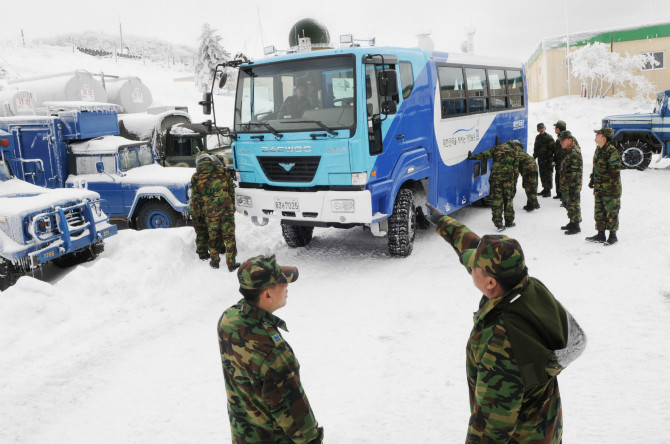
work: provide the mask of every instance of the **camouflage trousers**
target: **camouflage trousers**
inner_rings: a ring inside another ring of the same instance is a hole
[[[618,216],[621,204],[621,196],[594,194],[595,206],[594,211],[595,227],[597,231],[605,231],[603,230],[617,231],[619,227],[619,221]]]
[[[515,214],[513,206],[513,199],[516,192],[516,182],[514,183],[501,181],[490,182],[490,192],[492,216],[492,221],[496,227],[503,225],[503,214],[504,216],[505,225],[509,225],[514,222]]]
[[[567,211],[568,218],[571,223],[580,223],[582,220],[581,214],[580,197],[580,192],[564,192],[562,196],[561,200],[565,207]]]
[[[530,175],[522,178],[522,186],[525,191],[527,198],[527,205],[531,206],[535,206],[538,202],[537,198],[538,184],[538,176],[537,172],[533,171]]]
[[[542,185],[543,189],[552,189],[553,185],[553,175],[554,169],[552,156],[546,157],[542,156],[537,158],[538,164],[540,180]]]
[[[208,241],[209,241],[207,226],[205,219],[203,218],[193,217],[193,226],[195,231],[196,237],[196,253],[200,256],[209,255]]]
[[[226,264],[229,266],[234,265],[237,253],[235,235],[235,224],[234,213],[230,214],[219,215],[214,217],[211,216],[206,218],[207,233],[208,239],[208,246],[212,263],[220,263],[220,253],[225,252]]]

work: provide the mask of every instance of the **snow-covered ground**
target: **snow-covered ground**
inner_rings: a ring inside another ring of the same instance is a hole
[[[138,232],[125,229],[106,241],[106,251],[96,260],[65,272],[21,278],[15,286],[0,294],[0,442],[43,443],[186,443],[227,442],[230,437],[215,326],[222,311],[240,298],[236,276],[222,269],[214,270],[197,258],[192,227]],[[289,304],[275,313],[286,321],[291,332],[285,335],[300,360],[302,380],[318,421],[325,427],[326,443],[448,443],[464,441],[469,413],[465,372],[465,345],[480,295],[449,246],[431,230],[418,232],[413,254],[404,260],[389,257],[385,238],[375,238],[362,230],[315,229],[315,238],[307,248],[288,249],[275,222],[259,228],[237,215],[238,259],[275,251],[281,263],[300,267],[300,280],[289,286]],[[665,250],[670,231],[666,190],[670,188],[668,162],[662,159],[645,172],[624,170],[620,243],[611,247],[586,243],[583,238],[593,234],[593,196],[585,186],[582,192],[582,234],[566,237],[559,227],[569,221],[556,199],[541,199],[541,210],[524,213],[525,196],[520,186],[516,196],[517,226],[505,232],[523,245],[530,274],[542,280],[579,321],[590,338],[586,353],[559,376],[564,410],[565,443],[666,443],[670,418],[670,383],[665,373],[670,366],[670,348],[665,342],[670,321],[670,254]],[[563,119],[582,145],[585,176],[591,171],[594,133],[604,115],[636,111],[633,103],[621,99],[589,100],[562,98],[530,105],[529,128]],[[192,112],[201,96],[188,84],[171,82],[171,73],[139,64],[137,73],[161,101],[187,103]],[[49,53],[14,49],[2,53],[15,66],[40,63],[41,73],[88,67],[82,55],[68,60],[70,68],[54,65]],[[493,232],[489,209],[472,207],[453,214],[480,234]],[[219,99],[218,118],[230,124],[232,99]]]

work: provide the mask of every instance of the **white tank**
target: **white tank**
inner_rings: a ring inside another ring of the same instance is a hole
[[[4,90],[0,92],[0,117],[22,116],[35,115],[35,107],[31,92],[20,90]]]
[[[153,100],[152,95],[148,87],[144,85],[139,77],[127,77],[113,78],[105,77],[105,85],[107,92],[107,102],[120,105],[125,113],[136,113],[145,112],[149,107]]]
[[[36,109],[42,108],[44,102],[63,101],[107,102],[107,94],[100,81],[94,78],[92,74],[84,70],[76,70],[76,71],[57,74],[53,74],[30,78],[8,81],[9,84],[18,89],[27,91],[31,93],[34,101],[34,105]]]

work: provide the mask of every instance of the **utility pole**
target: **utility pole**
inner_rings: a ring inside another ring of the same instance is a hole
[[[25,47],[25,41],[23,29],[21,29],[21,34],[23,47]]]
[[[567,4],[567,0],[564,0],[565,15],[566,37],[566,53],[567,71],[567,75],[568,97],[571,93],[571,81],[570,77],[571,75],[570,71],[569,44],[568,18]]]

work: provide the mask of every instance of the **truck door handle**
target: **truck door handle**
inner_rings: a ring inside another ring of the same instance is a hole
[[[404,140],[405,137],[404,134],[399,134],[401,135],[397,135],[396,138],[398,140]]]

